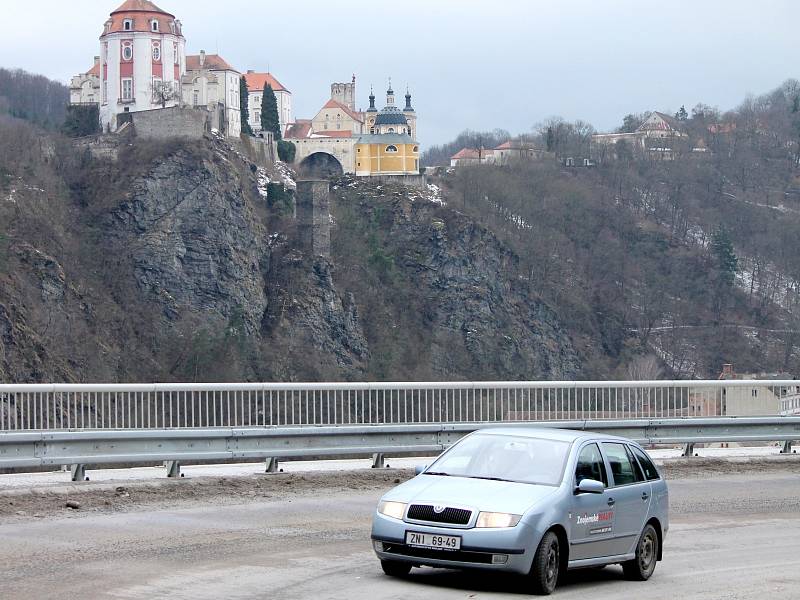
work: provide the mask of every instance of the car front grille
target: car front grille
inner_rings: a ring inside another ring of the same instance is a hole
[[[429,549],[409,546],[404,544],[384,542],[383,548],[383,552],[422,559],[430,559],[472,563],[491,564],[493,555],[492,553],[477,552],[461,550],[443,550]]]
[[[446,507],[442,512],[438,513],[434,511],[434,506],[425,504],[412,504],[408,510],[407,515],[408,519],[413,520],[460,525],[467,525],[471,519],[472,511],[465,509]]]

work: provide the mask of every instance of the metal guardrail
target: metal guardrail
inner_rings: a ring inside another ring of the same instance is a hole
[[[792,380],[715,380],[711,381],[526,382],[368,383],[122,384],[0,384],[0,431],[97,429],[110,430],[177,428],[343,425],[426,423],[499,422],[697,417],[756,415],[800,414],[800,382]]]
[[[481,423],[245,428],[175,429],[100,431],[9,432],[0,433],[0,469],[73,465],[73,480],[83,479],[86,465],[169,462],[169,476],[177,476],[181,461],[213,462],[227,460],[268,460],[268,470],[274,470],[277,459],[372,454],[378,467],[385,454],[428,454],[441,452],[467,433],[486,427],[527,427],[532,425],[593,431],[623,436],[645,444],[686,444],[690,450],[695,443],[777,441],[785,442],[783,451],[790,451],[792,441],[800,440],[800,417],[763,417],[757,418],[720,417],[707,419],[669,419],[548,421],[539,423],[493,424]]]

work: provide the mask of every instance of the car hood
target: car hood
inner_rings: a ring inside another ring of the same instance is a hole
[[[383,499],[411,503],[418,503],[438,505],[469,507],[480,511],[503,512],[518,514],[523,514],[533,505],[556,492],[558,488],[551,486],[451,476],[426,475],[422,474],[398,486],[385,495]]]

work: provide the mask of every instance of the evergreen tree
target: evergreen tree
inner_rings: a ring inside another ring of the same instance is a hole
[[[682,105],[679,110],[675,115],[675,118],[681,121],[686,121],[688,118],[688,113],[686,110],[684,105]]]
[[[722,283],[729,287],[733,286],[735,279],[735,275],[738,269],[738,259],[735,254],[732,242],[726,229],[719,227],[712,233],[711,249],[715,264],[720,273]]]
[[[249,97],[247,85],[245,77],[243,75],[240,79],[240,103],[241,125],[241,131],[243,134],[252,135],[252,130],[249,123],[249,111],[248,107],[249,103]]]
[[[276,141],[281,139],[280,123],[278,113],[277,100],[274,91],[269,83],[265,83],[262,96],[260,121],[262,130],[272,132]]]

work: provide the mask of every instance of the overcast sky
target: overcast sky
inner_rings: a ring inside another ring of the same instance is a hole
[[[240,71],[269,69],[293,94],[295,117],[310,118],[329,96],[329,83],[357,77],[358,107],[366,107],[370,83],[374,84],[381,107],[389,75],[397,93],[410,86],[419,118],[419,137],[423,145],[447,142],[462,130],[503,128],[521,133],[551,115],[590,121],[599,131],[614,129],[626,113],[653,110],[674,112],[684,103],[688,109],[699,101],[725,109],[735,107],[748,93],[762,94],[791,77],[800,77],[799,0],[541,0],[318,0],[267,1],[261,0],[156,0],[156,4],[177,16],[183,22],[188,52],[218,52]],[[3,30],[0,36],[0,66],[23,68],[67,83],[71,75],[89,68],[99,49],[98,36],[107,17],[123,0],[3,0]]]

